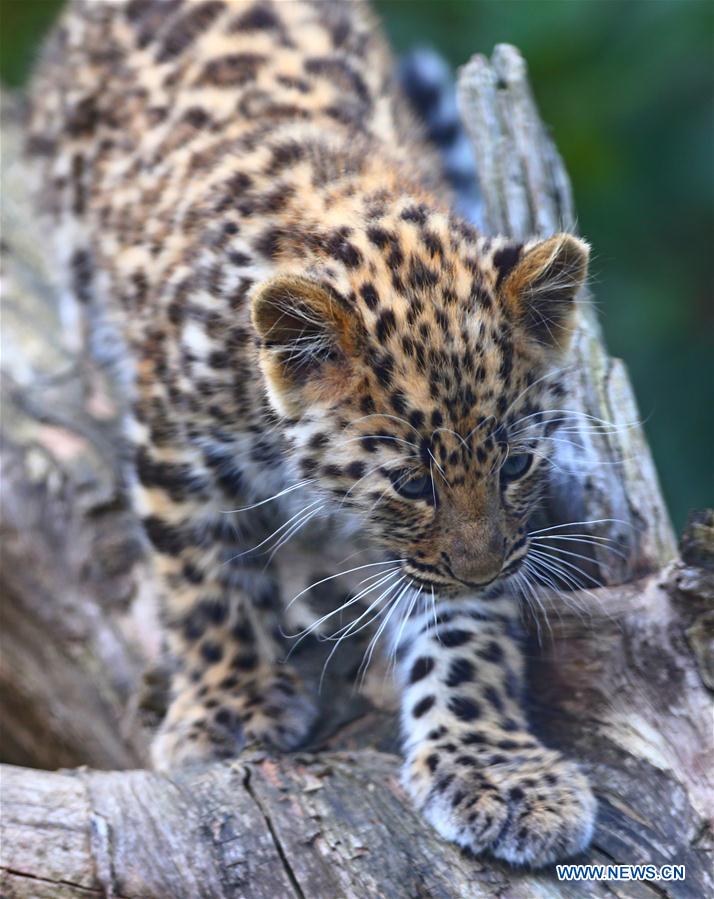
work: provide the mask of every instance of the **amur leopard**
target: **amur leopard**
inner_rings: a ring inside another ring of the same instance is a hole
[[[66,287],[102,321],[95,335],[103,350],[124,364],[128,403],[127,428],[135,454],[133,497],[150,549],[173,669],[170,706],[152,749],[158,770],[237,755],[248,741],[289,750],[305,741],[318,715],[318,701],[288,660],[285,635],[314,624],[309,592],[300,586],[301,557],[290,553],[290,538],[311,529],[318,563],[342,575],[361,623],[381,628],[379,646],[394,654],[401,696],[405,789],[441,835],[477,853],[487,851],[514,864],[540,866],[582,850],[591,838],[596,803],[580,768],[533,737],[522,706],[524,663],[518,637],[519,599],[510,586],[529,550],[529,521],[547,481],[547,443],[564,391],[560,371],[571,333],[575,295],[586,277],[588,246],[568,233],[524,243],[482,236],[452,213],[433,158],[393,88],[391,58],[369,9],[361,2],[202,0],[71,1],[45,49],[30,89],[27,144]],[[328,634],[336,620],[327,615],[318,624]]]

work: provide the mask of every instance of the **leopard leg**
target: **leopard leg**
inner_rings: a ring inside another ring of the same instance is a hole
[[[403,684],[402,722],[405,739],[404,784],[423,814],[442,836],[477,853],[487,851],[514,864],[538,867],[583,850],[591,839],[596,805],[587,780],[575,764],[544,745],[531,734],[519,700],[524,669],[520,648],[513,636],[517,612],[510,600],[497,600],[498,612],[483,612],[484,606],[469,608],[469,603],[450,606],[437,620],[417,619],[411,624],[411,639],[402,643],[401,675]]]
[[[283,609],[279,586],[263,555],[251,554],[251,547],[260,540],[251,529],[250,518],[242,515],[238,524],[220,510],[236,506],[235,499],[218,498],[209,466],[201,468],[194,456],[190,469],[175,446],[171,450],[172,463],[162,461],[157,447],[140,451],[138,470],[142,483],[136,501],[152,550],[153,566],[162,607],[167,648],[173,672],[169,708],[152,747],[153,763],[160,769],[237,755],[246,743],[261,742],[282,750],[298,746],[308,733],[316,716],[316,704],[293,668],[283,662],[286,651],[282,634]]]
[[[293,668],[283,662],[284,648],[276,628],[269,625],[272,614],[256,608],[256,595],[233,589],[229,595],[217,593],[215,581],[202,584],[203,590],[181,591],[180,601],[183,611],[178,618],[167,617],[168,645],[175,664],[171,687],[171,704],[152,748],[152,758],[157,769],[237,755],[246,744],[261,743],[282,750],[293,749],[305,739],[316,717],[316,705]],[[175,587],[172,593],[173,608],[179,596]]]

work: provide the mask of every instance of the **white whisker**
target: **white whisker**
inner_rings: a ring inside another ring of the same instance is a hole
[[[405,611],[396,637],[392,644],[391,659],[388,671],[393,671],[396,665],[396,661],[397,651],[400,644],[403,631],[407,622],[411,616],[415,605],[423,590],[423,585],[420,585],[419,589],[415,594]]]
[[[391,599],[389,605],[389,610],[371,639],[358,670],[358,678],[360,686],[362,686],[376,646],[381,635],[387,626],[392,616],[399,606],[402,597],[406,595],[412,587],[407,583],[399,592],[396,596]]]
[[[290,635],[284,634],[285,637],[296,641],[288,653],[288,657],[292,654],[299,644],[309,635],[318,631],[327,620],[359,602],[364,596],[386,583],[396,575],[398,571],[394,571],[385,573],[380,573],[372,577],[377,581],[370,584],[361,591],[347,600],[338,607],[330,611],[312,623],[301,631],[294,635]],[[351,622],[342,628],[349,626]],[[332,635],[334,637],[339,631]],[[323,639],[331,639],[327,637]]]
[[[307,513],[290,527],[281,537],[271,550],[265,566],[267,568],[277,552],[291,539],[311,520],[319,514],[325,508],[324,504],[319,506]]]
[[[406,577],[402,576],[398,580],[388,586],[377,599],[373,601],[366,611],[353,621],[349,622],[330,635],[325,637],[324,639],[331,642],[335,640],[339,643],[344,637],[353,635],[362,631],[371,624],[372,619],[355,630],[356,625],[360,623],[369,613],[373,608],[389,595]]]
[[[406,561],[406,559],[398,559],[396,560],[387,560],[379,562],[373,562],[351,568],[325,577],[311,584],[303,589],[292,598],[285,608],[289,609],[295,601],[314,588],[337,578],[368,568],[387,565],[397,565]]]
[[[594,586],[600,587],[604,586],[601,581],[581,569],[573,563],[567,560],[553,556],[545,552],[531,548],[530,552],[535,556],[548,561],[554,569],[557,567],[562,570],[563,566],[567,567],[577,574],[590,580]]]
[[[610,572],[612,569],[610,565],[579,553],[564,549],[561,547],[548,547],[541,545],[541,550],[544,551],[549,549],[558,554],[557,559],[561,555],[565,555],[572,558],[576,558],[597,566],[599,568],[603,568],[606,572]]]
[[[290,527],[291,523],[305,514],[305,512],[318,504],[320,500],[316,499],[279,526],[271,534],[256,545],[233,556],[223,564],[228,564],[236,559],[253,552],[259,549],[267,543],[268,543],[282,531]]]
[[[241,508],[229,510],[221,510],[221,514],[235,514],[248,511],[259,507],[275,500],[283,496],[314,482],[314,477],[297,483],[286,488],[277,493],[272,496],[260,501]]]
[[[624,520],[612,518],[604,518],[604,519],[570,522],[549,526],[529,532],[529,536],[533,536],[552,531],[558,528],[563,528],[584,525],[593,525],[609,523],[613,523],[625,525],[631,528],[631,523]]]
[[[390,607],[389,600],[385,607],[377,612],[375,615],[364,624],[359,627],[355,627],[365,617],[397,588],[404,579],[404,575],[394,583],[388,586],[377,599],[373,601],[365,612],[357,619],[352,624],[339,638],[330,652],[323,666],[319,683],[319,689],[321,690],[327,668],[332,658],[343,640],[360,632],[365,628],[370,626],[384,611]]]

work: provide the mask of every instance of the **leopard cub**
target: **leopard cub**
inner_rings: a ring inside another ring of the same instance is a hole
[[[484,237],[450,211],[434,173],[437,167],[392,85],[390,56],[367,6],[361,2],[179,0],[71,1],[45,50],[31,88],[27,151],[37,168],[38,196],[68,289],[86,306],[98,347],[123,365],[127,394],[127,432],[134,448],[133,495],[151,552],[172,669],[171,703],[152,750],[160,769],[236,756],[248,741],[290,750],[308,738],[318,713],[317,699],[286,659],[285,633],[313,625],[315,617],[303,573],[333,565],[335,596],[350,592],[355,626],[374,625],[379,643],[395,654],[401,688],[405,786],[428,820],[449,841],[520,864],[540,866],[584,849],[590,838],[596,806],[586,779],[576,765],[532,736],[521,702],[524,679],[514,578],[530,550],[529,522],[545,486],[547,445],[565,391],[559,373],[573,326],[574,297],[586,277],[588,247],[568,233],[524,243]],[[290,539],[310,531],[312,554],[291,552]],[[328,613],[316,623],[327,632],[335,619]]]

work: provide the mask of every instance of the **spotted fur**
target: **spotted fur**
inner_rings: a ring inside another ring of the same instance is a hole
[[[524,671],[517,638],[518,603],[506,587],[530,547],[527,527],[544,485],[543,445],[564,390],[557,373],[571,330],[574,297],[586,274],[587,246],[567,234],[522,244],[484,237],[453,215],[433,174],[438,168],[391,87],[391,60],[368,9],[360,2],[225,2],[218,0],[72,2],[47,47],[32,85],[27,150],[38,168],[40,204],[48,217],[66,287],[99,319],[100,350],[127,368],[127,428],[135,449],[135,506],[150,545],[174,670],[171,704],[153,750],[161,768],[236,754],[248,740],[291,749],[306,738],[316,718],[316,700],[285,659],[285,633],[310,621],[309,593],[301,596],[310,552],[291,554],[287,541],[299,531],[312,533],[312,562],[374,573],[350,588],[375,614],[397,659],[403,697],[404,784],[441,834],[477,852],[488,850],[514,863],[539,865],[580,850],[589,840],[595,805],[583,774],[531,735],[520,702]]]

